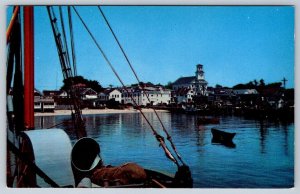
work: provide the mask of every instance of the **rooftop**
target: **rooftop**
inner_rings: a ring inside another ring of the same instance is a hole
[[[187,77],[182,77],[177,79],[173,84],[176,84],[174,85],[179,84],[185,84],[190,83],[194,81],[195,81],[195,76],[191,76]]]

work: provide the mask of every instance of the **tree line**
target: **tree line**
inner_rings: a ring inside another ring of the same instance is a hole
[[[265,84],[264,80],[262,79],[258,81],[256,80],[251,81],[245,84],[241,84],[241,83],[234,86],[233,85],[233,89],[256,89],[260,90],[258,89],[273,88],[280,88],[282,86],[282,82],[276,82],[268,84]]]
[[[97,92],[99,92],[103,91],[103,88],[99,82],[95,80],[91,80],[87,79],[82,76],[75,76],[75,77],[64,80],[63,86],[59,89],[64,90],[68,90],[73,83],[73,85],[80,84],[85,84],[86,86],[87,87],[91,88]],[[232,87],[234,89],[255,89],[259,90],[269,88],[276,88],[278,89],[282,87],[282,82],[276,82],[268,84],[265,84],[265,83],[264,79],[260,79],[259,81],[255,79],[256,80],[250,81],[247,83],[241,83],[237,84]],[[173,83],[169,81],[164,87],[168,89],[172,89],[172,85]],[[215,88],[229,88],[218,84],[216,84]],[[149,82],[145,83],[141,82],[140,85],[148,84],[148,85],[153,83]],[[139,85],[137,84],[132,84],[132,86]]]
[[[86,85],[86,87],[92,88],[94,91],[99,92],[103,91],[103,88],[98,81],[94,80],[90,80],[86,79],[82,76],[77,76],[70,78],[66,79],[63,81],[64,83],[60,90],[64,90],[67,91],[72,87],[70,86],[78,84],[82,84]]]

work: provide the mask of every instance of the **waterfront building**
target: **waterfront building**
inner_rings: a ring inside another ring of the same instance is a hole
[[[43,95],[46,97],[55,97],[61,94],[61,91],[59,90],[43,90]]]
[[[214,91],[212,95],[210,95],[214,97],[213,104],[219,106],[219,105],[226,106],[232,106],[236,99],[236,94],[233,89],[229,88],[217,87],[218,88],[214,88]]]
[[[248,95],[255,94],[253,95],[258,94],[258,91],[256,89],[235,89],[233,90],[236,95]]]
[[[130,92],[128,94],[126,90],[122,90],[122,104],[129,104],[134,105],[134,103],[132,99],[133,98],[136,103],[140,106],[155,105],[167,105],[171,103],[171,90],[166,89],[161,86],[157,85],[158,86],[145,86],[143,89],[137,86],[138,87],[130,87],[126,89]]]
[[[34,90],[34,111],[37,112],[53,112],[55,110],[56,104],[54,100],[53,96],[46,96],[42,94],[39,90],[35,89]],[[44,91],[43,92],[44,94]]]
[[[255,89],[235,89],[232,91],[236,94],[237,98],[237,103],[238,105],[249,106],[256,106],[256,105],[261,103],[259,99],[258,100],[259,95],[258,91]]]
[[[53,97],[57,105],[56,109],[69,109],[71,104],[72,104],[69,98],[69,96],[67,92],[63,90],[62,90],[58,92],[54,91],[44,91],[45,95],[46,93],[48,97],[51,96]],[[78,83],[76,88],[75,86],[75,93],[78,97],[80,99],[84,102],[81,103],[85,104],[88,103],[89,105],[89,102],[98,98],[98,93],[91,88],[84,87],[86,86],[78,87]]]
[[[98,93],[92,89],[90,88],[84,88],[83,90],[82,88],[79,94],[81,99],[84,100],[96,99],[98,97]]]
[[[98,97],[98,93],[91,88],[76,88],[75,91],[76,95],[81,99],[83,100],[96,99]],[[66,91],[62,90],[57,93],[54,91],[44,91],[45,94],[47,94],[47,96],[52,96],[58,98],[68,98],[68,93]]]
[[[161,88],[163,87],[159,87],[155,88],[156,87],[152,88],[147,88],[143,91],[141,91],[141,96],[140,94],[141,100],[141,104],[145,106],[146,105],[167,105],[171,103],[171,91],[167,89]],[[146,95],[148,95],[148,99],[147,97]]]
[[[207,87],[208,83],[205,79],[203,68],[203,66],[202,64],[198,64],[196,67],[196,69],[195,76],[183,77],[177,79],[172,85],[172,87],[174,91],[178,91],[183,88],[187,88],[192,90],[193,91],[193,95],[200,96],[207,96]]]
[[[116,88],[109,88],[105,90],[104,91],[99,93],[98,95],[98,99],[102,101],[106,101],[114,99],[116,101],[120,103],[121,103],[122,94],[120,90]]]
[[[260,96],[261,100],[265,100],[272,108],[276,110],[276,109],[280,109],[284,107],[288,104],[288,98],[286,98],[285,93],[283,88],[265,88],[260,91]]]
[[[35,96],[34,99],[34,111],[37,112],[53,112],[55,110],[56,104],[54,101],[55,100],[51,97],[49,97]]]
[[[176,95],[175,97],[177,104],[181,104],[190,103],[193,101],[194,91],[193,89],[188,88],[184,87],[186,88],[180,88],[176,91],[175,95]]]

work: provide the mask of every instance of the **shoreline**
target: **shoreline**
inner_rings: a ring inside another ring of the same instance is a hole
[[[139,113],[139,111],[135,109],[83,109],[82,111],[82,115],[101,114],[115,114],[132,113]],[[35,111],[34,116],[56,116],[67,115],[71,115],[71,110],[56,110],[53,112],[36,112]],[[142,111],[145,112],[154,112],[153,109],[147,109],[143,108]],[[170,112],[167,110],[156,110],[156,112]]]

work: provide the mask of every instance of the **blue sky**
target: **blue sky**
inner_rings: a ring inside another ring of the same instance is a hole
[[[284,77],[288,79],[287,88],[294,87],[294,7],[290,6],[103,6],[102,8],[141,80],[147,82],[166,84],[170,81],[174,81],[181,76],[194,76],[196,64],[204,64],[205,77],[208,82],[209,86],[221,85],[231,87],[239,83],[245,83],[250,81],[264,79],[266,83],[277,82],[281,81]],[[35,7],[35,87],[40,90],[51,89],[59,89],[62,84],[62,76],[59,61],[46,7]],[[77,73],[88,79],[97,80],[102,86],[106,87],[111,84],[116,87],[121,85],[110,69],[73,11],[73,21],[75,37],[77,64]],[[136,83],[135,79],[103,19],[99,13],[97,7],[77,6],[78,11],[82,16],[126,84]],[[8,20],[11,14],[11,7],[7,10]]]

